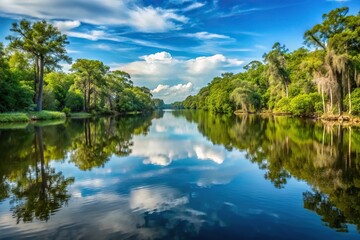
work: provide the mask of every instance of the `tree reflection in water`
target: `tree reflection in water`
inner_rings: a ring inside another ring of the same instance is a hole
[[[62,172],[58,172],[50,165],[54,161],[62,161],[67,158],[68,153],[70,153],[70,159],[80,170],[87,170],[104,165],[112,154],[123,156],[131,154],[132,139],[134,135],[147,134],[151,123],[151,119],[161,117],[161,115],[154,114],[146,116],[134,116],[117,118],[85,119],[73,120],[61,125],[43,127],[31,125],[24,130],[0,130],[0,150],[0,196],[0,202],[10,197],[11,210],[17,221],[30,222],[36,219],[42,221],[48,221],[51,215],[56,213],[62,206],[66,205],[71,197],[67,190],[68,186],[74,183],[75,179],[71,177],[66,178]]]
[[[214,116],[208,112],[190,111],[179,111],[172,114],[178,117],[185,117],[188,121],[197,123],[199,131],[214,144],[223,144],[228,150],[235,149],[245,151],[249,160],[254,163],[258,164],[259,168],[265,170],[264,177],[270,181],[278,188],[284,188],[290,177],[306,181],[315,190],[303,194],[304,207],[319,214],[326,225],[339,231],[347,231],[347,223],[355,224],[360,231],[360,127],[343,127],[337,124],[329,125],[297,118],[250,115],[234,117]]]
[[[205,112],[185,111],[171,112],[176,117],[180,117],[197,124],[198,131],[214,144],[222,145],[228,150],[238,149],[245,152],[248,159],[265,171],[264,176],[277,188],[285,188],[289,178],[306,181],[314,190],[303,193],[303,207],[319,214],[326,225],[339,231],[347,231],[349,222],[360,228],[360,129],[356,127],[342,127],[338,125],[325,125],[321,123],[286,117],[281,117],[246,115],[237,117],[215,116]],[[161,118],[163,114],[155,113],[147,116],[132,116],[128,117],[72,120],[60,125],[43,127],[30,125],[24,130],[0,130],[0,201],[10,198],[13,215],[18,221],[29,222],[35,219],[46,221],[71,199],[66,189],[77,179],[65,176],[54,168],[54,162],[68,160],[81,170],[85,171],[104,166],[112,155],[125,156],[131,154],[134,135],[148,135],[152,119]],[[145,223],[138,228],[148,228],[152,222],[164,223],[164,215],[150,213],[144,215]],[[178,231],[189,226],[183,222],[177,222],[168,231]]]

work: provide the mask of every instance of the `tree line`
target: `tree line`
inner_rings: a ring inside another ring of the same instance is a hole
[[[23,20],[18,23],[13,23],[11,29],[13,34],[7,37],[9,43],[6,48],[0,42],[0,112],[52,110],[68,112],[79,112],[77,111],[104,113],[139,111],[146,111],[161,107],[165,103],[160,99],[153,99],[150,90],[145,87],[134,86],[129,74],[120,70],[110,71],[109,67],[99,60],[77,59],[72,65],[69,73],[60,72],[60,62],[72,63],[72,59],[67,54],[66,47],[69,43],[67,36],[63,34],[55,27],[44,20],[32,23],[27,20]]]
[[[220,77],[216,77],[205,87],[201,89],[197,95],[187,97],[184,101],[174,103],[173,108],[203,109],[218,113],[231,113],[238,108],[243,112],[250,112],[267,111],[292,113],[296,115],[329,114],[337,113],[341,115],[346,111],[351,114],[360,114],[360,73],[360,12],[356,15],[349,15],[348,7],[342,7],[323,15],[323,22],[316,25],[311,29],[305,32],[304,37],[305,43],[308,48],[303,47],[291,52],[285,46],[278,42],[274,44],[270,52],[263,55],[263,61],[253,61],[246,65],[243,72],[237,74],[225,73]]]

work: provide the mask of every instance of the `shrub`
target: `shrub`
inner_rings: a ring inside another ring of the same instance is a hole
[[[68,107],[64,107],[62,111],[64,113],[65,113],[66,116],[69,116],[71,112],[71,111]]]
[[[281,98],[275,105],[275,112],[288,113],[292,112],[291,111],[290,106],[290,99],[288,98]]]
[[[0,116],[0,121],[1,123],[8,122],[25,122],[29,121],[29,120],[28,116],[24,113],[18,113],[14,112],[16,113],[1,113]]]
[[[64,113],[62,112],[45,111],[41,111],[39,112],[31,112],[27,115],[33,120],[44,120],[59,119],[64,118],[66,117]]]
[[[303,116],[310,115],[316,112],[316,110],[315,106],[317,105],[317,109],[319,107],[317,103],[321,102],[321,98],[318,94],[314,93],[310,93],[312,94],[302,94],[295,97],[290,101],[290,112],[297,116]]]

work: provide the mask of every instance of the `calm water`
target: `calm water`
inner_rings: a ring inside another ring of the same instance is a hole
[[[352,127],[325,126],[286,117],[264,118],[253,116],[228,118],[223,116],[212,116],[207,113],[184,111],[159,113],[146,116],[92,119],[74,119],[65,123],[54,122],[37,125],[0,125],[0,238],[102,239],[318,239],[359,239],[360,219],[360,128]]]

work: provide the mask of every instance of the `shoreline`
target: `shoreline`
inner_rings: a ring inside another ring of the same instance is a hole
[[[330,114],[318,116],[319,115],[303,116],[296,116],[290,113],[272,112],[254,112],[246,113],[234,111],[234,115],[238,116],[243,115],[250,115],[271,116],[285,116],[303,119],[307,119],[321,122],[324,124],[339,124],[345,126],[360,126],[360,116],[355,116],[347,114],[348,113],[341,115],[330,115]]]
[[[104,114],[97,114],[85,112],[81,112],[71,113],[67,116],[64,112],[43,110],[39,112],[12,112],[0,113],[0,124],[22,123],[27,124],[25,123],[30,123],[46,121],[53,120],[65,120],[68,118],[88,118],[93,117],[114,116],[119,116],[138,115],[144,113],[136,111],[128,112],[116,112]]]

